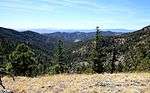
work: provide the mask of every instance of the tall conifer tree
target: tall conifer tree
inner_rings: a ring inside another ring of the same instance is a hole
[[[94,60],[94,66],[93,67],[94,71],[98,73],[102,73],[104,71],[103,64],[104,60],[103,57],[104,55],[102,49],[102,35],[101,37],[99,27],[96,27],[96,31],[95,42],[96,42],[95,46],[96,44],[94,52],[94,57],[93,62]]]

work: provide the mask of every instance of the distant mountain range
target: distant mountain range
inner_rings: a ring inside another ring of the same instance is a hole
[[[30,29],[28,30],[34,31],[40,33],[48,33],[61,32],[73,33],[74,32],[95,32],[95,29],[82,29],[84,30],[76,29],[50,29],[46,28],[48,29]],[[125,32],[123,33],[127,32],[131,32],[136,30],[121,29],[102,29],[102,31],[106,31],[117,32]]]
[[[18,43],[16,42],[24,43],[28,44],[35,49],[39,49],[37,50],[48,52],[46,53],[51,54],[51,50],[53,50],[53,49],[56,45],[56,44],[59,39],[64,41],[65,44],[70,44],[75,42],[88,40],[94,38],[95,32],[90,32],[86,33],[85,31],[83,32],[71,32],[73,33],[65,32],[58,32],[43,34],[37,33],[38,31],[35,32],[31,31],[27,30],[29,31],[24,31],[22,32],[11,29],[6,28],[2,27],[0,27],[0,41],[6,41],[4,42],[8,41],[10,43],[8,44]],[[120,35],[123,33],[121,32],[117,32],[105,31],[101,33],[103,34],[101,35],[107,36],[111,36]]]
[[[36,43],[34,42],[41,43],[45,43],[45,44],[49,43],[49,39],[50,40],[56,39],[53,41],[60,39],[65,41],[74,42],[88,40],[94,38],[95,32],[95,30],[71,30],[67,31],[69,30],[64,30],[57,32],[53,30],[55,32],[51,33],[39,34],[37,30],[34,32],[35,31],[31,31],[29,30],[20,32],[15,30],[2,27],[0,27],[0,38],[4,38],[20,41],[29,42],[29,41],[33,43],[33,42]],[[123,32],[119,32],[105,31],[101,31],[101,34],[104,36],[114,36],[123,34]],[[52,32],[51,30],[50,32]]]
[[[60,39],[66,42],[74,42],[83,41],[91,39],[95,36],[95,29],[87,30],[81,30],[67,29],[69,30],[65,29],[66,30],[62,29],[30,29],[30,31],[32,31],[40,33],[40,34],[45,36],[49,38],[55,38]],[[113,36],[120,35],[126,32],[132,32],[131,30],[121,29],[104,29],[101,34],[104,36]]]
[[[59,30],[53,29],[54,30],[50,29],[30,29],[33,31],[38,32],[48,37],[51,37],[60,39],[65,41],[74,42],[83,41],[91,39],[95,36],[95,29],[87,30],[73,30],[75,29],[71,30],[72,29],[68,30],[70,29],[66,30],[62,29]],[[102,31],[102,35],[105,36],[114,36],[124,34],[122,33],[132,32],[132,30],[122,29],[103,29]]]
[[[42,34],[48,37],[50,37],[60,39],[64,41],[75,42],[82,41],[86,41],[90,39],[94,38],[95,34],[95,32],[70,32],[72,33],[66,32],[53,32],[55,33]],[[114,32],[108,31],[104,31],[100,33],[104,36],[114,36],[124,34],[121,32]]]

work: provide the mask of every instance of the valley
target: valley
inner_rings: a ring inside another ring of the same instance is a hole
[[[112,32],[106,35],[102,34],[100,30],[96,28],[96,33],[84,33],[80,32],[72,33],[59,33],[59,32],[48,34],[40,34],[35,32],[29,31],[19,32],[15,30],[11,29],[4,28],[0,27],[0,45],[1,43],[0,52],[0,61],[1,59],[0,67],[3,68],[10,73],[15,76],[15,81],[12,80],[12,78],[6,76],[2,78],[2,82],[6,89],[7,90],[0,88],[0,93],[49,93],[137,93],[149,93],[150,81],[150,51],[150,25],[136,31],[128,33],[116,34],[112,34]],[[74,42],[74,40],[79,40],[78,42]]]

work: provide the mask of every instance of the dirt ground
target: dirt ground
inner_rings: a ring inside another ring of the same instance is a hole
[[[94,74],[90,75],[82,74],[72,74],[68,75],[66,74],[58,75],[54,75],[48,76],[48,75],[36,77],[37,78],[19,77],[15,77],[16,80],[14,81],[10,78],[9,77],[5,77],[2,79],[4,84],[5,85],[7,90],[11,90],[14,93],[150,93],[150,73],[120,73],[116,74]],[[0,90],[2,89],[0,86]]]

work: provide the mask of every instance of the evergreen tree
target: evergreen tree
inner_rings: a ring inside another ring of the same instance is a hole
[[[61,73],[65,73],[67,70],[67,65],[66,61],[67,63],[66,59],[64,51],[65,53],[64,48],[64,46],[62,41],[60,40],[59,39],[58,44],[55,55],[54,56],[53,62],[54,60],[53,64],[55,65],[53,66],[55,71],[55,73],[58,73],[56,74]]]
[[[116,47],[115,44],[115,40],[113,38],[113,43],[112,56],[111,69],[111,73],[114,73],[115,69],[115,63],[117,60],[116,55],[116,51],[118,51],[114,48]]]
[[[102,73],[104,71],[103,62],[105,61],[104,56],[106,55],[103,54],[102,43],[103,45],[102,39],[102,35],[101,37],[99,27],[96,27],[96,31],[97,29],[95,38],[96,40],[95,39],[96,43],[95,46],[96,44],[94,52],[94,58],[93,59],[94,63],[93,70],[98,73]]]
[[[10,59],[13,70],[15,75],[31,76],[32,76],[36,74],[36,73],[35,69],[36,70],[35,66],[36,68],[36,62],[34,56],[34,54],[29,47],[24,44],[19,44],[15,50],[16,51],[14,51],[9,55],[9,59]]]
[[[3,55],[2,51],[3,51],[1,44],[0,45],[0,66],[4,65],[3,64]]]

